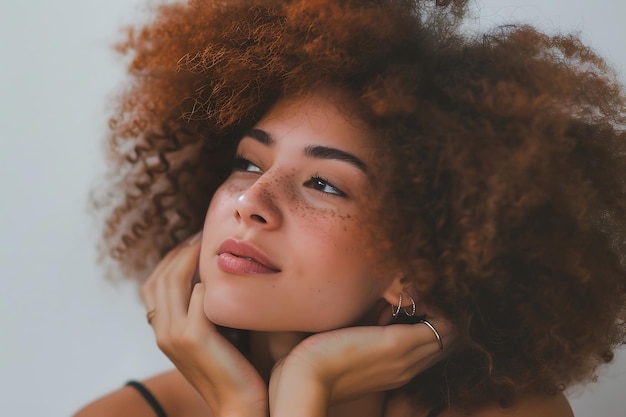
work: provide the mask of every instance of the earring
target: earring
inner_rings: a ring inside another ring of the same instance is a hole
[[[408,313],[406,308],[403,308],[403,311],[405,315],[409,317],[413,317],[415,315],[416,311],[416,304],[414,299],[412,298],[414,297],[409,296],[410,299],[412,304],[412,309],[410,313],[409,312]]]
[[[409,312],[406,307],[402,307],[402,303],[403,297],[401,292],[399,295],[399,301],[397,307],[393,305],[391,307],[392,311],[392,315],[395,319],[399,315],[402,310],[404,314],[409,317],[413,317],[415,315],[416,311],[416,305],[415,300],[410,295],[409,298],[411,301],[411,311]]]
[[[399,296],[399,302],[397,307],[396,308],[393,304],[391,307],[392,311],[392,315],[393,317],[397,317],[399,314],[401,310],[402,306],[402,293],[400,293]]]

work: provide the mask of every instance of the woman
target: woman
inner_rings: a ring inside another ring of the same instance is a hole
[[[110,208],[104,246],[127,275],[142,279],[157,261],[141,292],[158,344],[178,369],[120,390],[86,407],[79,416],[119,415],[310,416],[457,416],[568,416],[572,413],[561,391],[567,386],[588,379],[599,364],[610,361],[612,349],[623,341],[625,308],[626,176],[625,103],[621,87],[603,61],[574,37],[549,37],[529,27],[505,28],[476,39],[463,37],[457,29],[464,10],[462,2],[445,11],[420,1],[200,1],[159,7],[153,20],[130,35],[120,49],[132,54],[130,87],[120,98],[117,116],[112,119],[110,191],[97,204]]]

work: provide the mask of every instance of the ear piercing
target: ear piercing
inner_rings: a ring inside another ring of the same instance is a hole
[[[398,307],[391,305],[392,311],[392,316],[397,318],[400,313],[400,311],[403,311],[405,315],[409,317],[413,317],[415,315],[416,311],[416,305],[415,300],[410,295],[409,298],[412,304],[410,313],[408,312],[406,307],[402,308],[402,293],[399,294],[399,298]]]

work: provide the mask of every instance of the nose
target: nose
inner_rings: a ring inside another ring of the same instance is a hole
[[[282,220],[282,214],[277,204],[275,192],[265,180],[261,177],[237,198],[234,215],[238,222],[243,223],[249,226],[260,227],[267,229],[272,229],[278,227]]]

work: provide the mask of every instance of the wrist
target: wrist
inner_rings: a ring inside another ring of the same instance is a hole
[[[312,365],[296,360],[288,358],[272,374],[270,382],[270,413],[272,417],[290,417],[294,415],[301,417],[326,417],[329,400],[329,388]]]
[[[216,417],[269,417],[268,404],[246,404],[242,400],[235,405],[231,406],[225,406],[221,407],[219,411],[215,413]]]

